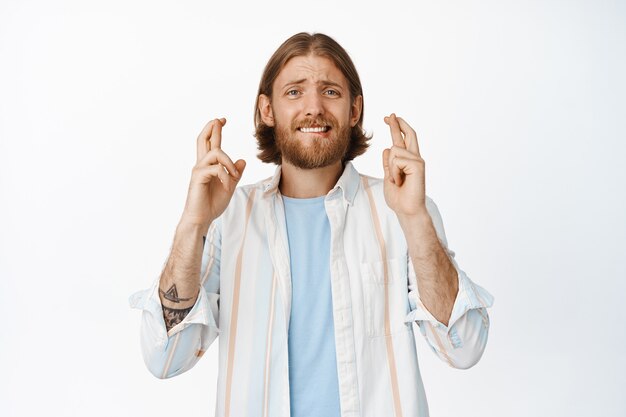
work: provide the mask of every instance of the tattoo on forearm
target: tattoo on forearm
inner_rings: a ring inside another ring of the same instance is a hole
[[[163,306],[163,315],[167,331],[168,331],[175,326],[181,322],[187,315],[193,307],[191,307],[184,309],[174,309]]]
[[[191,310],[193,306],[188,307],[190,308],[178,309],[162,306],[164,320],[168,331],[175,326],[181,322],[187,315]],[[171,302],[175,303],[179,303],[183,301],[188,301],[192,298],[182,298],[178,296],[177,289],[175,283],[166,291],[164,291],[159,288],[159,291],[163,298]]]
[[[167,292],[164,291],[159,288],[159,291],[165,299],[175,303],[178,303],[182,301],[188,301],[192,299],[190,298],[181,298],[179,297],[177,291],[176,286],[174,283],[167,291]]]

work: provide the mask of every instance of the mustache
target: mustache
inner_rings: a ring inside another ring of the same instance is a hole
[[[292,129],[295,130],[299,128],[309,128],[315,126],[328,126],[333,129],[337,124],[336,120],[333,118],[328,118],[318,117],[316,118],[307,119],[299,120],[295,120],[292,124]]]

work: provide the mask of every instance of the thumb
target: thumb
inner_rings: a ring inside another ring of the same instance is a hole
[[[246,164],[245,160],[239,159],[234,164],[236,168],[240,175],[240,179],[241,178],[241,174],[242,176],[245,169],[246,165]]]

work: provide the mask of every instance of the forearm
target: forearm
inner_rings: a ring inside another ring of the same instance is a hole
[[[458,291],[458,279],[457,272],[447,255],[437,236],[435,228],[428,213],[424,213],[411,217],[399,218],[408,246],[408,251],[415,271],[420,299],[429,312],[439,321],[447,326]]]
[[[159,282],[159,294],[163,310],[164,319],[168,330],[181,322],[193,306],[199,294],[201,262],[205,236],[208,227],[187,222],[183,218],[177,227],[172,248]]]

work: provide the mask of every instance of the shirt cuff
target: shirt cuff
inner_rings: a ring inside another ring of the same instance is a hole
[[[408,313],[404,321],[408,323],[415,321],[428,321],[433,322],[436,326],[445,329],[447,333],[457,320],[458,320],[471,309],[492,307],[494,299],[492,295],[483,288],[471,281],[462,270],[458,270],[458,291],[449,321],[448,326],[446,326],[437,320],[422,303],[421,299],[417,296],[415,302],[416,308]]]
[[[178,324],[167,331],[164,320],[162,306],[159,295],[159,280],[157,280],[150,288],[134,293],[129,298],[129,303],[130,307],[149,313],[152,317],[159,339],[165,340],[193,324],[201,324],[218,329],[215,319],[218,315],[218,303],[219,295],[211,293],[207,294],[206,290],[200,286],[198,297],[193,307],[184,319]]]

